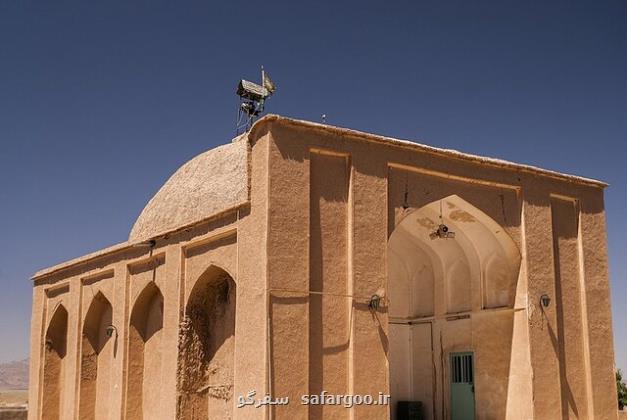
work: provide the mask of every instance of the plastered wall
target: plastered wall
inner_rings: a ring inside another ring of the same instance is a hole
[[[466,290],[453,284],[427,313],[467,312],[459,319],[442,319],[412,328],[411,334],[418,350],[413,357],[417,399],[424,400],[428,419],[450,415],[446,357],[450,352],[471,350],[476,354],[476,418],[614,418],[616,414],[612,380],[613,359],[606,263],[602,189],[520,171],[507,170],[375,144],[350,134],[336,135],[320,128],[281,121],[268,123],[271,135],[269,189],[268,279],[271,292],[272,393],[292,399],[324,390],[343,394],[390,392],[394,371],[390,364],[389,306],[374,312],[367,308],[368,298],[379,290],[389,291],[391,278],[387,278],[387,242],[398,223],[415,209],[455,194],[492,218],[512,238],[521,255],[512,284],[483,282]],[[388,407],[359,406],[348,409],[291,405],[275,408],[275,418],[386,418]],[[540,308],[540,296],[547,293],[553,301],[547,308]],[[320,327],[322,318],[334,324],[332,331]],[[325,240],[325,228],[334,231],[333,240]],[[333,288],[325,289],[327,278],[334,278]]]

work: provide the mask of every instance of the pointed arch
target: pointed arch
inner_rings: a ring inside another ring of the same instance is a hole
[[[59,304],[55,309],[48,326],[45,337],[44,361],[43,374],[43,386],[42,419],[47,420],[57,420],[61,418],[62,406],[62,391],[64,383],[64,361],[67,350],[67,341],[68,313],[63,304]]]
[[[388,358],[393,414],[398,400],[423,400],[426,418],[443,416],[444,380],[438,373],[449,344],[441,337],[456,336],[455,342],[473,347],[472,339],[461,338],[457,329],[469,316],[484,309],[501,308],[513,308],[521,261],[521,254],[516,244],[503,227],[485,213],[457,195],[451,195],[409,212],[404,217],[391,233],[388,244],[388,293],[390,301],[389,350]],[[442,222],[455,234],[454,238],[442,239],[431,235]],[[506,359],[508,350],[505,344],[501,349]],[[460,320],[460,324],[449,324],[449,320]],[[507,316],[513,321],[513,313],[509,312]]]
[[[196,281],[190,293],[185,309],[185,316],[181,326],[179,350],[178,418],[231,418],[233,401],[234,358],[236,302],[236,285],[231,275],[219,266],[211,265]]]
[[[391,299],[398,307],[390,309],[392,316],[409,317],[424,314],[415,305],[430,307],[424,300],[432,296],[414,297],[414,305],[407,302],[415,294],[410,290],[435,288],[438,278],[442,285],[442,300],[434,304],[442,308],[440,312],[452,313],[474,309],[505,307],[513,307],[521,258],[519,248],[504,228],[482,211],[455,194],[433,202],[413,211],[403,219],[391,234],[388,245],[388,252],[390,256],[389,274]],[[454,240],[434,240],[428,235],[438,228],[440,212],[446,224],[456,235]],[[434,272],[434,276],[420,275],[421,270],[426,273]],[[412,308],[402,313],[398,313],[401,307]]]
[[[104,400],[104,396],[109,392],[109,378],[113,355],[113,341],[115,337],[107,334],[107,329],[112,323],[112,306],[108,299],[99,291],[93,298],[84,320],[82,332],[79,408],[79,419],[109,418],[110,414],[106,405],[99,406],[98,402]]]
[[[160,289],[151,281],[138,296],[131,312],[129,329],[128,344],[126,414],[125,418],[131,420],[158,417],[161,398],[161,357],[163,349],[161,341],[163,318],[164,299]]]

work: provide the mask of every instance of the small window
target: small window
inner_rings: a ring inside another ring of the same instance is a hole
[[[451,356],[451,379],[453,383],[473,383],[473,360],[471,354],[459,354]]]

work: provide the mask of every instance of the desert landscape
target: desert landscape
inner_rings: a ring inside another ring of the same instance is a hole
[[[5,408],[23,407],[27,406],[28,398],[28,376],[29,362],[27,358],[23,360],[10,362],[0,364],[0,409]]]

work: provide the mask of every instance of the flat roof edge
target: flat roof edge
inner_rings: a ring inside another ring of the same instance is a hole
[[[119,243],[69,260],[38,271],[30,278],[32,282],[51,275],[68,268],[94,260],[98,258],[126,250],[132,248],[132,245],[127,241],[125,242]]]
[[[400,147],[476,163],[486,164],[500,168],[523,171],[539,175],[599,188],[606,188],[609,184],[599,180],[559,172],[500,159],[466,153],[451,149],[440,148],[410,141],[364,132],[357,130],[290,118],[274,114],[267,114],[255,123],[248,134],[249,138],[263,125],[272,122],[277,122],[283,124],[309,128],[333,133],[343,136],[350,136],[385,145]],[[65,269],[97,259],[101,257],[131,249],[135,244],[125,241],[40,270],[31,276],[31,280],[35,281],[49,276]],[[238,208],[243,205],[241,204],[205,219],[161,233],[158,237],[185,229],[219,215]],[[245,135],[237,136],[238,140]]]
[[[31,278],[32,281],[39,280],[66,269],[90,262],[106,256],[134,248],[141,244],[147,243],[152,240],[156,240],[183,232],[194,227],[223,216],[237,211],[247,206],[250,201],[246,201],[202,219],[162,232],[145,239],[137,241],[126,241],[83,255],[37,271]]]
[[[369,141],[386,145],[407,148],[414,150],[467,161],[476,163],[480,163],[506,169],[523,171],[535,174],[595,187],[606,188],[609,184],[603,181],[576,175],[566,174],[555,171],[496,158],[481,156],[450,149],[440,148],[410,141],[364,132],[357,130],[290,118],[274,114],[268,114],[257,121],[250,130],[251,136],[261,125],[273,122],[315,129],[335,133],[339,135],[357,137]]]

